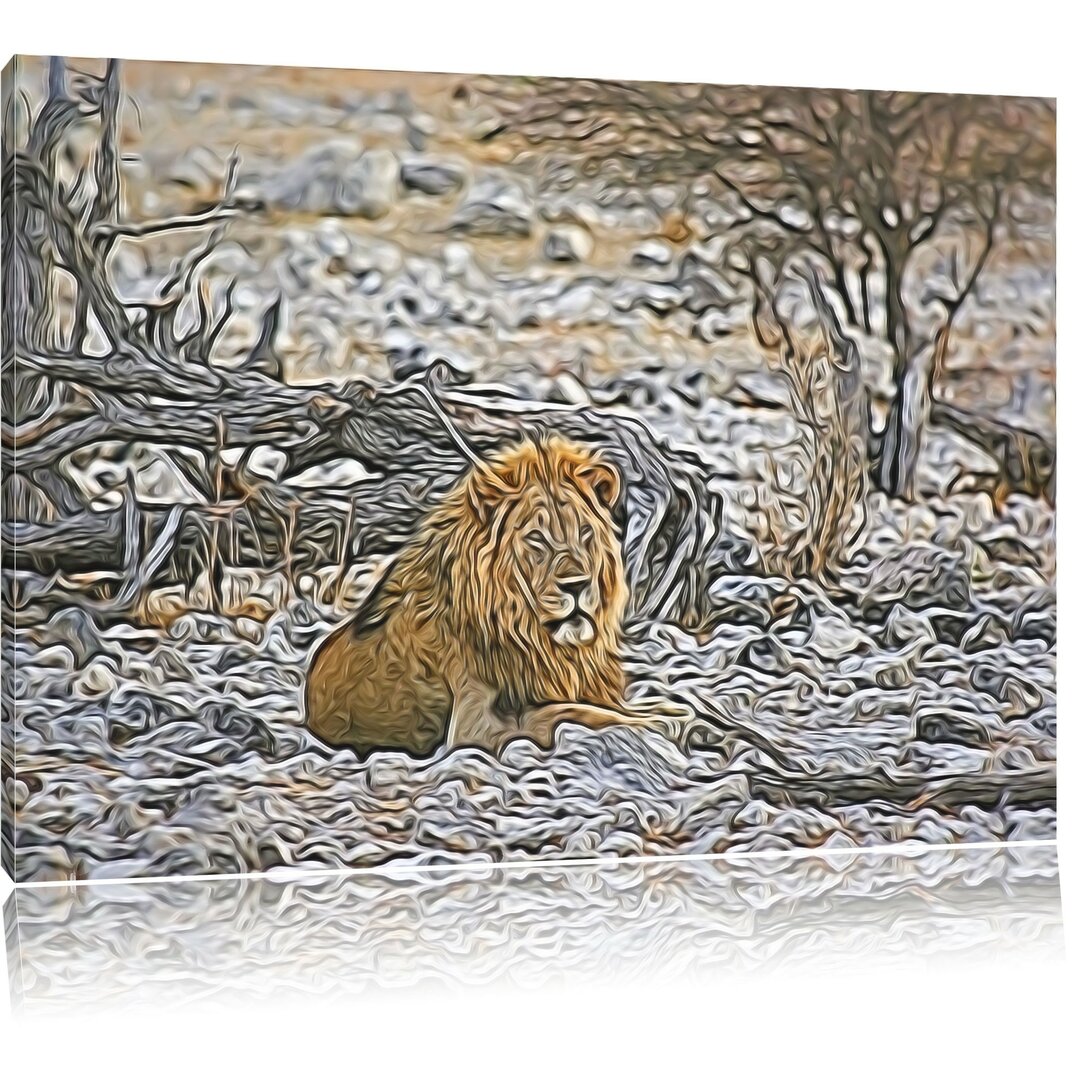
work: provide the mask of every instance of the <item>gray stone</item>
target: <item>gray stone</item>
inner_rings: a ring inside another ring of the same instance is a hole
[[[566,225],[553,228],[545,239],[544,246],[544,257],[556,262],[580,262],[589,258],[593,249],[593,240],[588,231],[580,226]]]
[[[637,247],[632,256],[632,263],[636,266],[668,266],[672,260],[672,248],[667,244],[658,240],[648,240]]]
[[[256,197],[285,208],[313,213],[376,218],[385,214],[398,195],[398,166],[396,156],[389,149],[377,148],[365,151],[357,141],[340,138],[310,149],[298,158],[266,177],[245,176],[242,188]]]
[[[517,186],[506,181],[489,178],[478,185],[459,210],[451,224],[451,230],[476,235],[513,236],[530,236],[532,229],[529,202],[524,192]]]
[[[363,217],[376,218],[384,215],[396,199],[398,194],[398,165],[396,157],[390,150],[378,148],[367,151],[360,160],[357,171],[360,198],[357,212]]]
[[[462,176],[457,170],[445,165],[427,162],[404,162],[400,168],[400,180],[404,189],[432,196],[443,196],[459,189],[462,185]]]

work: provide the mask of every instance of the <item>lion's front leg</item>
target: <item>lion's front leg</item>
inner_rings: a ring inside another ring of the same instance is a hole
[[[446,740],[446,747],[451,748],[465,745],[482,747],[494,750],[500,747],[507,725],[495,708],[495,693],[487,686],[477,680],[467,677],[460,677],[453,691],[453,702]]]
[[[670,737],[675,736],[677,727],[693,718],[688,711],[665,702],[641,702],[614,708],[582,703],[555,703],[537,707],[523,714],[517,731],[510,732],[504,742],[519,735],[525,736],[548,748],[553,744],[555,731],[562,723],[577,723],[595,729],[616,725],[631,725],[658,731]]]
[[[521,718],[518,731],[512,734],[526,736],[546,748],[553,744],[556,727],[564,723],[577,723],[595,729],[626,722],[634,724],[635,720],[615,709],[580,703],[554,703],[534,708],[526,712]]]

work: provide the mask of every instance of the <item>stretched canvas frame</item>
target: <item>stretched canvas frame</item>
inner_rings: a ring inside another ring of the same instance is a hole
[[[784,849],[1048,841],[1056,827],[1055,270],[1055,105],[1042,99],[297,69],[18,57],[5,68],[3,92],[3,671],[4,869],[18,882],[463,862],[694,855]]]

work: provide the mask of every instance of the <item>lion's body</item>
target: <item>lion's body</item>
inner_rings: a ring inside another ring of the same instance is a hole
[[[618,475],[586,451],[559,439],[536,444],[529,441],[470,473],[434,511],[392,565],[359,611],[323,643],[316,655],[307,685],[307,723],[318,736],[335,745],[350,745],[362,754],[377,748],[395,748],[422,755],[443,743],[479,745],[494,750],[519,733],[547,742],[559,716],[597,725],[621,719],[625,681],[621,657],[621,627],[627,596],[620,547],[610,513],[618,491]]]

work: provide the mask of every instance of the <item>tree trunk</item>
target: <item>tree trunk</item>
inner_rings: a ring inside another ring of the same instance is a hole
[[[924,429],[929,409],[929,378],[933,349],[925,344],[908,356],[900,366],[896,376],[894,396],[890,405],[880,445],[880,455],[875,466],[874,477],[879,487],[888,495],[910,501],[915,498],[916,476]]]
[[[872,469],[873,479],[886,495],[912,501],[915,491],[915,475],[928,406],[929,352],[925,347],[916,346],[902,292],[904,269],[909,252],[898,248],[895,239],[882,234],[876,234],[883,255],[885,267],[885,293],[886,337],[893,353],[893,395],[880,441],[880,453]]]

